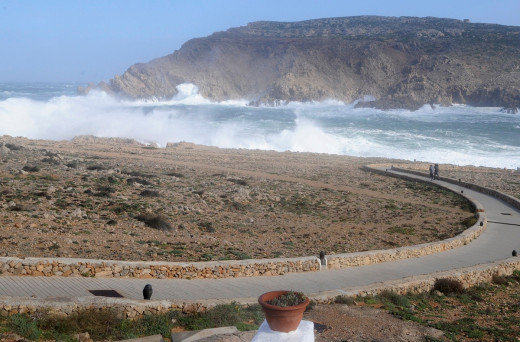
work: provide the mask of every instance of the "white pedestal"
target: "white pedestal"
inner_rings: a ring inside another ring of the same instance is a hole
[[[280,332],[271,330],[266,320],[264,320],[259,329],[257,333],[254,337],[251,342],[314,342],[314,322],[302,320],[299,325],[297,329],[288,333]]]

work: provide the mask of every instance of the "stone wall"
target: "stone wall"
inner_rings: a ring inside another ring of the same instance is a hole
[[[196,262],[192,263],[172,262],[132,262],[86,259],[58,258],[26,258],[0,257],[0,275],[21,276],[106,277],[173,279],[227,278],[232,277],[269,276],[282,275],[288,273],[316,271],[321,270],[320,258],[313,256],[308,257],[275,259],[256,259],[233,261]],[[461,194],[472,202],[476,211],[477,223],[457,236],[446,240],[393,249],[331,255],[327,256],[327,268],[334,269],[358,266],[417,257],[437,253],[462,246],[477,238],[487,228],[487,220],[484,209],[480,203],[465,194]],[[380,164],[379,167],[365,167],[366,171],[374,172],[405,179],[417,180],[404,175],[398,175],[387,173]]]
[[[0,257],[0,275],[37,276],[92,277],[119,277],[147,279],[151,278],[162,279],[184,279],[219,278],[280,275],[288,273],[315,271],[320,270],[320,260],[316,257],[310,257],[274,259],[204,262],[187,263],[175,262],[132,262],[88,259],[52,258],[24,258]]]
[[[459,180],[445,177],[440,177],[440,180],[453,184],[459,185],[494,197],[499,199],[520,210],[520,201],[514,197],[503,193],[499,191],[481,186],[471,183],[460,181]],[[409,173],[424,177],[429,177],[426,173],[418,171],[411,170],[392,166],[388,167],[396,171]]]
[[[469,243],[478,237],[487,227],[487,220],[484,208],[480,203],[466,194],[462,194],[456,193],[468,199],[474,206],[477,220],[476,224],[455,237],[440,241],[422,244],[418,245],[386,250],[380,250],[327,256],[327,264],[329,269],[334,269],[357,266],[367,265],[377,263],[418,257],[441,252],[463,246]],[[408,180],[421,181],[414,178],[403,175],[396,175],[387,172],[384,165],[380,165],[381,168],[374,167],[363,167],[367,171],[382,174]]]
[[[216,301],[206,300],[196,301],[134,300],[122,298],[90,297],[68,298],[64,297],[47,299],[0,297],[0,316],[7,316],[20,313],[26,313],[30,314],[41,313],[51,314],[57,317],[65,317],[73,313],[85,310],[100,311],[109,308],[117,313],[122,318],[135,319],[145,315],[165,313],[170,310],[179,310],[185,313],[203,312],[216,305]],[[371,295],[375,295],[385,290],[393,291],[400,294],[428,292],[432,290],[436,280],[445,278],[459,280],[465,288],[484,283],[492,282],[494,275],[510,275],[516,270],[520,270],[520,258],[516,257],[493,263],[475,266],[462,269],[442,272],[426,275],[417,276],[365,286],[343,289],[311,294],[305,294],[319,303],[332,303],[338,295],[351,297]],[[243,304],[255,304],[258,298],[236,298],[231,300],[218,300],[218,304],[237,302]]]
[[[10,315],[28,313],[26,314],[44,313],[59,318],[63,318],[76,312],[87,310],[100,311],[109,308],[117,313],[120,318],[135,319],[147,315],[164,313],[173,310],[178,310],[188,313],[202,312],[212,305],[208,303],[176,303],[165,300],[136,300],[102,297],[90,297],[68,298],[64,297],[49,299],[34,298],[0,297],[0,316],[6,317]]]
[[[372,295],[376,295],[383,291],[392,291],[400,294],[428,292],[432,290],[437,279],[451,279],[460,281],[464,288],[468,288],[477,285],[485,283],[492,283],[494,276],[504,276],[511,275],[516,270],[520,270],[520,257],[513,257],[506,260],[459,269],[418,276],[414,276],[398,280],[383,282],[367,286],[363,286],[346,289],[341,289],[314,294],[309,294],[312,298],[321,303],[333,302],[337,295],[350,297]]]

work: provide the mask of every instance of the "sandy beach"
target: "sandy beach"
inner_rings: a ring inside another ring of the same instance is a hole
[[[426,170],[429,164],[392,160],[320,154],[215,148],[185,143],[170,144],[165,148],[155,148],[131,140],[79,137],[69,141],[48,141],[2,136],[0,140],[0,251],[1,256],[71,257],[122,260],[147,260],[192,261],[305,256],[318,255],[320,251],[332,254],[405,246],[443,239],[456,235],[466,228],[465,221],[473,216],[466,201],[459,196],[426,184],[419,184],[364,172],[361,167],[368,164],[385,163]],[[494,188],[515,196],[520,196],[520,176],[511,170],[441,165],[441,175],[456,178]]]

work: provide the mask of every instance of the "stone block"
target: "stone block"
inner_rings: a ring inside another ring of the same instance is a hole
[[[95,273],[95,277],[112,277],[112,271],[100,271]]]
[[[198,341],[205,338],[212,337],[216,337],[220,335],[226,335],[238,333],[238,329],[234,326],[229,327],[224,327],[194,331],[180,332],[176,333],[172,333],[171,338],[172,336],[172,342],[193,342]]]

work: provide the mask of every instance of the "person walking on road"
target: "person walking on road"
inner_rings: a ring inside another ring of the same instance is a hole
[[[440,179],[439,174],[439,164],[435,164],[434,169],[434,179],[440,180],[438,179]]]
[[[433,165],[430,165],[429,168],[430,180],[433,180],[434,178],[434,169]]]

